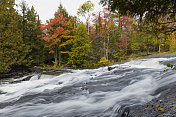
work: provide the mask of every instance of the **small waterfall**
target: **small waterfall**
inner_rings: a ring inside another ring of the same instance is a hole
[[[58,75],[42,75],[39,79],[39,74],[33,74],[30,80],[11,83],[5,83],[0,85],[0,91],[5,92],[0,94],[0,117],[56,117],[127,117],[130,110],[130,107],[144,104],[162,95],[163,91],[167,91],[162,89],[168,85],[176,82],[176,73],[165,65],[160,63],[171,61],[176,63],[176,58],[152,58],[150,59],[140,59],[129,62],[122,64],[113,65],[112,67],[117,67],[109,72],[107,67],[103,67],[98,69],[72,70],[69,72]]]

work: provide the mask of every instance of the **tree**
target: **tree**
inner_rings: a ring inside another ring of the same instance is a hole
[[[69,16],[68,12],[66,10],[63,6],[61,3],[58,8],[60,12],[61,15],[62,13],[63,17],[70,18],[72,17],[70,16]]]
[[[31,50],[31,52],[29,54],[33,60],[32,64],[39,65],[41,63],[42,63],[46,60],[48,56],[46,55],[49,55],[45,53],[49,52],[45,50],[47,49],[44,49],[44,47],[45,41],[40,39],[40,38],[37,36],[42,34],[42,30],[40,29],[41,23],[39,17],[36,12],[33,6],[32,6],[30,10],[28,7],[27,14],[27,23],[25,27],[26,31],[25,38],[26,45],[29,45]]]
[[[157,22],[160,17],[164,15],[164,16],[168,14],[172,17],[175,17],[176,5],[176,1],[170,0],[100,0],[100,3],[104,5],[108,5],[113,11],[117,10],[121,15],[129,15],[137,17],[139,17],[139,18],[141,22],[143,18],[144,19],[150,21],[155,21]]]
[[[23,66],[30,65],[31,61],[31,58],[26,55],[30,52],[29,46],[24,44],[22,37],[22,33],[19,27],[20,22],[19,21],[20,17],[14,7],[15,0],[7,0],[4,2],[5,1],[0,1],[0,51],[0,72],[9,72],[11,69],[12,68],[16,66],[20,66],[25,65]]]
[[[108,60],[110,58],[112,59],[114,57],[112,57],[114,49],[116,40],[117,40],[117,34],[115,34],[116,30],[117,30],[117,26],[115,26],[115,22],[113,18],[113,13],[111,12],[106,8],[104,8],[103,11],[99,11],[98,15],[94,15],[93,19],[92,23],[93,22],[92,30],[90,34],[91,34],[90,37],[92,41],[92,46],[91,46],[94,52],[93,53],[99,61],[102,56]],[[109,57],[110,55],[111,57]]]
[[[39,16],[35,10],[33,6],[30,9],[25,2],[26,1],[22,1],[22,3],[20,4],[22,16],[21,21],[21,26],[19,27],[22,31],[23,35],[23,40],[25,44],[26,45],[30,47],[31,52],[29,53],[28,54],[29,57],[32,58],[32,65],[39,65],[39,64],[44,62],[45,61],[50,57],[46,56],[48,55],[46,48],[45,50],[44,47],[45,41],[40,39],[37,35],[41,35],[42,34],[42,30],[40,29],[41,23]]]
[[[88,59],[88,55],[90,51],[90,44],[88,36],[86,29],[86,26],[82,23],[78,26],[77,31],[77,33],[73,42],[73,46],[70,53],[69,54],[70,57],[68,63],[71,64],[72,67],[84,67],[88,66],[86,64]]]
[[[170,44],[170,52],[176,52],[176,37],[175,39],[176,35],[176,32],[172,32],[169,36]]]
[[[27,22],[27,5],[25,1],[22,1],[21,5],[20,5],[22,13],[22,28],[23,36],[23,40],[25,40],[26,34],[26,29],[25,29]]]
[[[87,28],[88,26],[88,36],[89,34],[89,24],[90,16],[91,16],[90,12],[93,11],[94,7],[94,4],[90,1],[85,2],[82,6],[79,7],[81,8],[78,8],[77,14],[81,16],[85,17],[86,21],[88,25]],[[86,16],[86,14],[87,14],[87,15]]]
[[[73,35],[72,35],[75,30],[73,25],[71,21],[73,20],[71,19],[69,19],[69,20],[60,13],[60,10],[59,10],[55,13],[55,17],[53,19],[47,20],[46,24],[43,24],[41,27],[44,33],[41,35],[41,39],[46,41],[47,43],[46,47],[50,49],[50,53],[54,53],[55,62],[57,62],[59,55],[59,67],[61,64],[61,54],[64,53],[68,53],[68,51],[63,51],[65,46],[71,43],[72,43],[72,41]]]
[[[133,19],[127,16],[121,16],[119,20],[119,25],[121,32],[121,36],[119,40],[120,42],[118,44],[120,48],[120,51],[126,51],[127,54],[127,47],[129,43],[128,43],[130,40],[129,35],[128,35],[130,32],[133,26],[132,22],[133,24]]]

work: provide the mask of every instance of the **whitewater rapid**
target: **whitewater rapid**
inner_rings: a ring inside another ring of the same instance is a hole
[[[110,67],[114,67],[116,68],[108,72],[108,67],[104,67],[97,69],[73,70],[69,73],[64,73],[58,76],[44,75],[40,76],[38,80],[39,74],[33,74],[29,81],[23,81],[15,83],[1,83],[0,88],[1,93],[0,96],[0,117],[116,117],[121,115],[123,110],[128,107],[145,104],[155,98],[160,96],[162,92],[156,93],[156,90],[169,84],[170,83],[176,82],[176,73],[165,65],[171,61],[176,63],[176,58],[152,58],[148,59],[141,59],[135,60],[121,64],[117,64]],[[22,79],[28,76],[26,76],[21,78]],[[12,78],[11,80],[17,80]]]

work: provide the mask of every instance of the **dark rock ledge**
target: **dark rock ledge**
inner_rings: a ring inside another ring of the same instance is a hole
[[[139,106],[135,108],[136,109],[130,112],[129,117],[176,117],[176,94],[174,95],[170,96],[160,99],[162,98],[158,98],[153,100],[142,106]]]

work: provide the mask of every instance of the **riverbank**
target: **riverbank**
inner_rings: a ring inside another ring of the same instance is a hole
[[[134,110],[129,113],[129,117],[176,117],[176,93],[175,88],[176,90],[176,86],[175,83],[172,87],[171,85],[170,88],[166,90],[168,94],[166,94],[155,99],[154,99],[151,101],[143,105],[135,107],[131,107],[133,108],[129,110]]]
[[[36,67],[36,66],[32,68],[27,68],[25,67],[19,68],[15,70],[13,70],[9,73],[4,74],[0,74],[0,79],[7,78],[12,78],[12,77],[16,78],[25,76],[32,73],[38,73],[53,74],[58,74],[58,72],[60,72],[65,71],[64,67],[63,69],[61,68],[48,68]],[[115,64],[122,63],[132,60],[137,59],[153,58],[163,58],[176,57],[176,53],[152,53],[149,55],[147,55],[144,53],[137,55],[132,54],[134,55],[130,56],[125,60],[123,60],[120,62],[115,63]]]
[[[163,58],[176,57],[176,53],[152,53],[154,54],[146,55],[138,57],[136,57],[140,59],[151,58]]]

